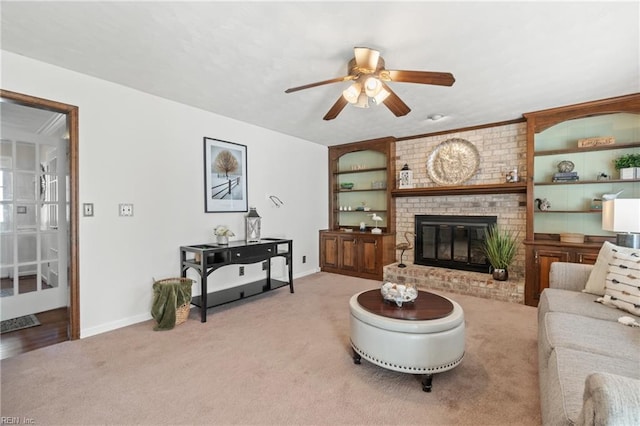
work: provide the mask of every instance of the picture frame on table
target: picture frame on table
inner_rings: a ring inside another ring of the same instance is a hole
[[[248,185],[247,170],[247,146],[214,138],[204,137],[204,183],[205,213],[226,212],[248,212],[248,198],[247,189]]]

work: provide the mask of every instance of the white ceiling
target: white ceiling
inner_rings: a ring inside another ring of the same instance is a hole
[[[535,2],[507,1],[491,2],[358,2],[224,2],[210,1],[188,2],[59,2],[1,1],[2,49],[130,87],[248,123],[325,145],[331,145],[391,135],[398,137],[424,134],[520,118],[522,113],[632,93],[640,92],[640,1]],[[388,69],[398,69],[451,72],[457,80],[452,87],[447,87],[391,82],[390,86],[413,110],[406,116],[397,118],[384,106],[361,109],[348,105],[335,120],[325,122],[322,118],[349,83],[337,83],[285,95],[286,88],[347,75],[347,66],[356,45],[380,50]],[[435,122],[426,117],[438,113],[447,117]]]

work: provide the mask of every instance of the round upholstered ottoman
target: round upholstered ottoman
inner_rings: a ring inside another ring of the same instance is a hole
[[[449,370],[457,366],[463,360],[465,345],[465,332],[464,313],[459,304],[452,300],[429,292],[419,291],[417,300],[399,307],[394,303],[384,302],[379,289],[361,292],[350,298],[350,335],[354,356],[354,362],[358,364],[362,358],[381,367],[400,372],[424,375],[422,383],[424,391],[431,392],[432,374]]]

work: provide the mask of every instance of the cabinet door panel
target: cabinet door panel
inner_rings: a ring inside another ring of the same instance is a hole
[[[357,239],[354,237],[350,237],[344,236],[339,238],[340,246],[340,268],[351,271],[357,271],[358,269]]]
[[[570,262],[570,252],[561,250],[536,249],[535,252],[537,278],[538,288],[535,296],[538,300],[540,294],[544,289],[549,287],[549,275],[551,264],[554,262]]]
[[[591,252],[577,251],[576,253],[576,257],[575,261],[578,263],[588,264],[592,265],[595,264],[597,257],[599,252]]]
[[[367,238],[365,237],[360,239],[361,268],[361,272],[373,274],[377,273],[378,265],[378,239],[374,237],[372,238]]]
[[[338,245],[338,237],[336,236],[323,235],[321,238],[321,252],[322,266],[336,268],[339,266]]]

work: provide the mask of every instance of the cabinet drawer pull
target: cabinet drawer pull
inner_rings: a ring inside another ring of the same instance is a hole
[[[241,255],[241,253],[237,252],[236,255],[238,257],[242,256]]]

